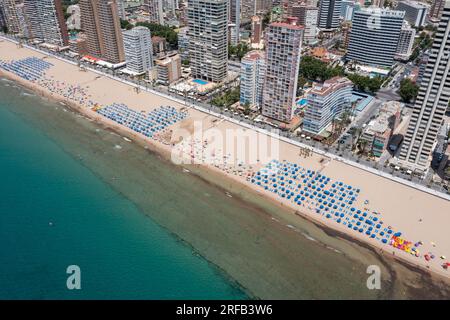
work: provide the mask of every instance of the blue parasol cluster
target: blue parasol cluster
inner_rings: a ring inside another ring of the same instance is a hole
[[[354,207],[360,193],[360,189],[352,186],[341,181],[334,181],[319,172],[301,167],[297,164],[284,161],[273,160],[254,175],[250,180],[254,184],[266,190],[276,194],[280,197],[289,200],[296,205],[306,207],[325,217],[326,219],[335,223],[343,225],[355,232],[363,234],[387,244],[394,233],[391,227],[385,227],[383,222],[380,218],[379,214],[376,215]]]
[[[13,73],[22,78],[26,80],[33,81],[40,79],[44,74],[46,70],[50,68],[53,64],[44,60],[34,57],[31,57],[19,60],[14,60],[10,62],[6,62],[0,61],[0,68]]]
[[[162,106],[147,113],[143,113],[130,109],[124,104],[119,104],[115,103],[104,108],[97,110],[98,113],[114,121],[148,137],[153,137],[153,135],[165,129],[171,125],[186,118],[187,116],[187,112],[179,112],[174,107],[168,106]]]

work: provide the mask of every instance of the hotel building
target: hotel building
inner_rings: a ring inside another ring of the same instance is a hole
[[[157,81],[166,85],[167,85],[179,79],[182,75],[181,68],[181,57],[175,53],[156,60],[157,76]]]
[[[396,59],[403,60],[408,60],[411,54],[412,54],[412,50],[416,33],[415,29],[411,28],[408,22],[404,21],[404,23],[400,33],[398,44],[395,56]]]
[[[255,0],[254,3],[253,15],[256,15],[263,14],[271,10],[272,8],[272,1],[270,0]]]
[[[120,63],[125,61],[125,54],[123,44],[123,40],[116,0],[80,0],[79,4],[81,12],[81,22],[87,38],[87,47],[89,54],[94,57],[105,61],[114,64]]]
[[[265,70],[265,61],[264,52],[260,51],[251,51],[244,56],[241,61],[240,86],[240,102],[241,106],[247,104],[251,107],[255,107],[260,108],[262,104],[262,99]]]
[[[125,52],[126,62],[127,64],[126,69],[131,72],[137,74],[144,74],[153,68],[153,59],[151,37],[149,29],[145,27],[141,27],[137,26],[130,30],[124,31],[123,34]]]
[[[3,9],[5,17],[5,22],[9,33],[17,34],[23,36],[25,32],[24,26],[21,22],[20,16],[22,11],[21,6],[22,6],[21,1],[15,0],[2,0],[3,4]],[[23,15],[22,18],[23,20]]]
[[[346,56],[346,60],[355,62],[360,64],[378,67],[391,67],[396,53],[400,35],[403,24],[404,15],[404,11],[396,11],[384,9],[373,8],[369,8],[354,12],[349,40],[348,50]]]
[[[188,18],[189,52],[191,72],[192,77],[217,83],[223,81],[227,76],[228,48],[228,2],[225,0],[188,0]]]
[[[266,68],[262,107],[262,114],[266,116],[282,122],[289,122],[292,118],[292,114],[296,96],[303,33],[304,29],[300,26],[295,24],[295,22],[287,23],[276,22],[269,25],[265,32],[266,50]]]
[[[239,42],[240,36],[240,27],[241,5],[241,0],[229,0],[229,23],[230,27],[234,30],[230,30],[230,34],[233,34],[233,36],[230,36],[230,43],[236,46]]]
[[[184,27],[179,29],[178,36],[178,50],[182,60],[189,59],[189,41],[188,28]]]
[[[126,19],[125,4],[125,0],[117,0],[117,1],[118,12],[120,19],[124,20]]]
[[[23,3],[24,7],[25,19],[28,29],[28,38],[40,40],[46,43],[60,47],[64,47],[69,45],[69,38],[63,10],[61,0],[24,0]]]
[[[322,0],[319,5],[318,20],[318,25],[320,29],[327,30],[331,30],[339,28],[339,20],[341,8],[342,0]]]
[[[445,0],[433,0],[430,8],[429,17],[431,22],[435,23],[439,22],[440,19],[442,15],[443,9],[445,5]]]
[[[317,39],[318,31],[317,24],[319,9],[313,6],[302,4],[296,4],[292,6],[292,15],[298,19],[298,24],[304,26],[304,30],[303,43],[311,45],[316,43]]]
[[[144,0],[143,4],[143,8],[146,13],[148,14],[150,23],[154,23],[162,25],[164,25],[163,1],[161,0]]]
[[[399,157],[399,164],[413,171],[425,172],[429,166],[431,154],[439,130],[442,125],[444,117],[450,98],[450,56],[447,49],[450,45],[450,1],[447,1],[445,5],[432,47],[426,68],[422,78],[418,95],[416,99],[413,111]]]
[[[386,149],[390,140],[401,120],[401,111],[403,107],[403,104],[397,101],[390,101],[385,103],[384,103],[380,110],[378,115],[375,119],[371,120],[362,133],[360,139],[367,142],[370,151],[375,157],[380,157]]]
[[[303,130],[315,134],[319,134],[329,126],[334,118],[338,117],[343,111],[351,108],[351,99],[353,87],[353,83],[348,79],[344,77],[335,77],[325,81],[323,84],[316,85],[307,96],[307,104],[303,121]]]
[[[416,27],[421,27],[426,24],[429,7],[428,5],[416,1],[412,1],[406,0],[408,1],[400,1],[397,5],[396,10],[401,11],[405,11],[405,20],[409,22],[411,26]]]

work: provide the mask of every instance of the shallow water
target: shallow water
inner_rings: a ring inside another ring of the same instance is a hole
[[[138,145],[124,140],[121,136],[57,104],[19,93],[24,90],[6,88],[0,84],[0,148],[1,192],[7,200],[0,203],[0,242],[8,244],[8,249],[0,253],[0,282],[5,289],[0,296],[14,298],[91,298],[243,298],[247,296],[266,298],[397,298],[418,297],[435,289],[421,275],[398,265],[395,270],[369,250],[327,234],[313,224],[280,209],[238,186],[195,168],[189,168],[207,179],[201,179],[171,164]],[[65,266],[78,263],[82,269],[84,286],[81,293],[65,290]],[[368,290],[366,286],[366,267],[372,264],[378,264],[383,272],[382,290]],[[232,189],[236,196],[229,198],[224,190],[208,182],[208,177],[221,186]],[[408,283],[402,283],[403,275],[408,275]]]
[[[220,270],[192,252],[192,248],[181,242],[146,216],[130,201],[90,171],[77,156],[67,153],[28,118],[22,118],[20,113],[32,107],[44,121],[53,121],[44,114],[39,114],[39,110],[49,110],[63,113],[58,105],[45,103],[41,99],[25,100],[16,92],[0,87],[0,193],[2,197],[0,208],[0,298],[13,299],[91,298],[184,299],[228,299],[245,298],[246,294],[241,290]],[[69,291],[66,286],[66,268],[70,265],[78,265],[81,269],[82,291]]]

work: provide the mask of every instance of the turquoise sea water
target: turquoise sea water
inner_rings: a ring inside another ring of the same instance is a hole
[[[22,99],[17,98],[19,91],[0,84],[0,299],[50,299],[54,298],[71,299],[87,298],[190,299],[237,299],[247,297],[244,293],[230,282],[220,271],[192,251],[190,247],[178,240],[139,211],[135,205],[111,188],[34,126],[12,111],[21,107]],[[70,291],[66,287],[66,268],[70,265],[78,265],[81,269],[81,290]],[[39,103],[37,97],[34,102]]]

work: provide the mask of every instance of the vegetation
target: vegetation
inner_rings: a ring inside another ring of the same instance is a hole
[[[214,105],[220,107],[228,107],[239,101],[240,97],[240,87],[236,87],[231,90],[224,93],[219,96],[214,97],[211,102]]]
[[[392,9],[396,8],[395,7],[394,1],[390,0],[385,0],[384,5],[384,7]]]
[[[436,32],[437,31],[437,27],[431,24],[427,24],[429,25],[426,25],[424,29],[428,31]]]
[[[420,53],[426,50],[432,46],[433,41],[433,37],[431,36],[426,32],[421,32],[419,36],[415,41],[414,46],[415,48],[409,59],[410,61],[414,61],[419,57]]]
[[[266,12],[262,20],[262,29],[263,31],[266,27],[271,21],[271,10],[267,11],[269,12]]]
[[[120,24],[122,29],[124,29],[129,30],[133,28],[133,24],[132,24],[127,20],[120,19]]]
[[[419,88],[414,82],[407,78],[401,81],[400,85],[399,94],[403,101],[405,102],[409,102],[413,101],[416,97],[418,93]]]
[[[383,78],[379,77],[380,76],[374,77],[364,76],[356,74],[350,74],[346,76],[353,82],[353,83],[356,89],[370,94],[375,94],[380,88],[383,83]]]
[[[249,115],[251,112],[250,105],[247,101],[243,106],[244,110],[243,111],[244,115]]]
[[[339,67],[329,67],[326,63],[311,56],[303,56],[300,63],[299,74],[300,78],[303,78],[302,82],[305,82],[304,79],[315,81],[324,81],[335,76],[339,76],[344,75],[343,68]]]
[[[433,42],[433,38],[426,32],[421,32],[418,39],[415,41],[418,41],[419,47],[423,50],[427,49],[427,48],[431,47],[431,46]]]
[[[139,22],[135,24],[137,25],[135,26],[143,26],[149,28],[152,36],[157,36],[165,38],[172,49],[177,49],[178,47],[178,36],[174,29],[174,28],[167,26],[163,26],[158,24],[145,22]]]
[[[251,49],[247,44],[243,43],[239,43],[239,44],[235,46],[231,45],[228,46],[228,58],[235,56],[240,60],[244,57],[246,53],[250,51]]]
[[[317,81],[322,82],[336,76],[346,76],[353,82],[357,90],[372,94],[376,93],[380,88],[383,83],[384,79],[380,77],[373,77],[373,78],[356,74],[345,74],[343,67],[331,67],[326,63],[311,56],[303,56],[300,63],[299,74],[298,87],[301,88],[305,85],[307,81]]]

